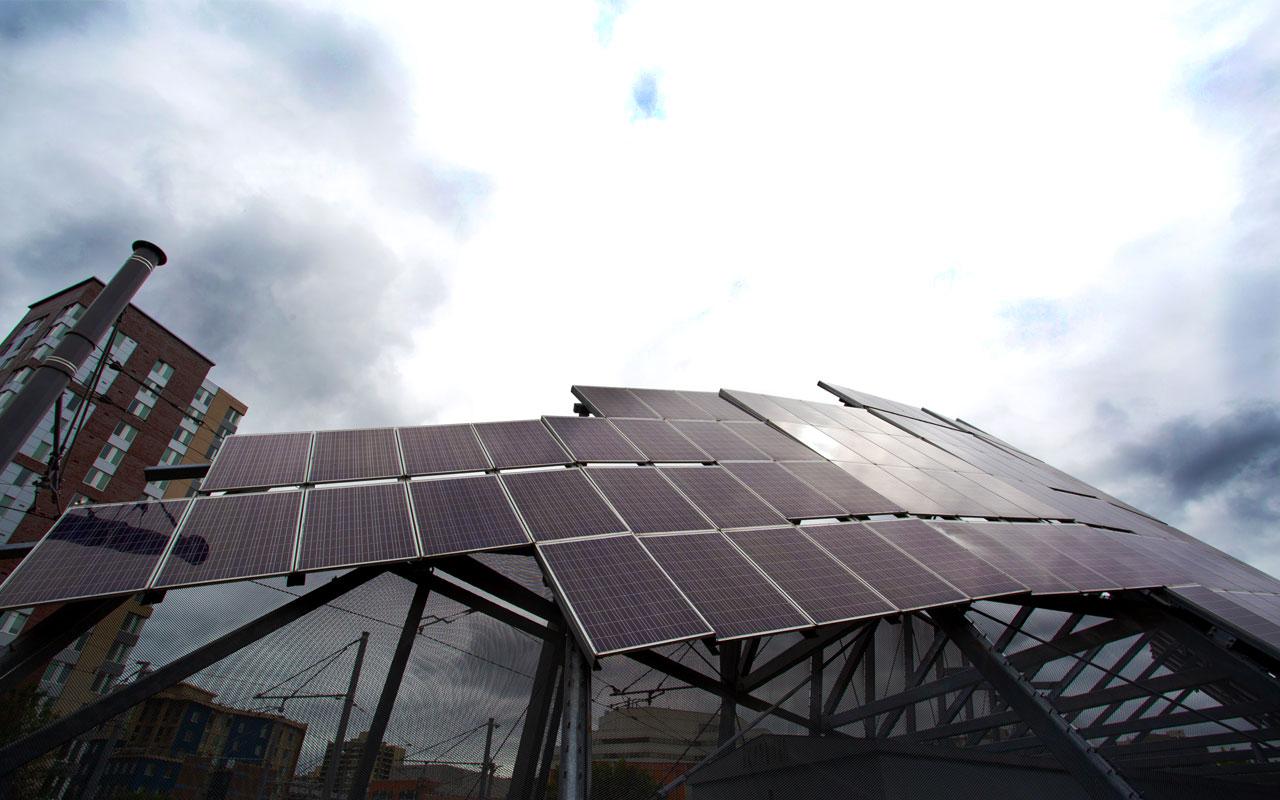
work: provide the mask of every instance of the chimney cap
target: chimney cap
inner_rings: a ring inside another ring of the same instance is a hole
[[[132,248],[135,251],[141,248],[147,248],[155,252],[158,257],[156,264],[157,266],[164,265],[167,261],[167,256],[159,246],[147,240],[138,240],[133,242]]]

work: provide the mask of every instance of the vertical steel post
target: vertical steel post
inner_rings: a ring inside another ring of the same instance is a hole
[[[528,709],[526,713],[508,794],[508,800],[528,800],[532,797],[540,797],[540,787],[535,785],[543,739],[549,736],[554,742],[556,726],[552,724],[548,735],[548,718],[551,712],[556,691],[556,681],[563,657],[562,652],[564,637],[544,639],[535,672]]]
[[[877,687],[876,664],[876,636],[885,626],[879,626],[870,632],[870,640],[864,657],[864,691],[862,700],[863,704],[869,704],[875,700]],[[870,715],[864,721],[864,737],[868,739],[875,738],[876,734],[876,721],[874,715]]]
[[[322,800],[331,800],[337,787],[338,779],[339,763],[344,744],[351,711],[353,707],[363,661],[369,638],[369,632],[364,630],[359,640],[352,672],[337,728],[323,787]]]
[[[823,652],[820,648],[811,655],[811,664],[809,708],[809,734],[815,736],[821,735],[822,729],[823,668],[824,668]]]
[[[904,614],[902,621],[904,676],[904,681],[909,681],[915,670],[915,647],[913,617],[909,614]],[[914,734],[916,730],[916,707],[914,702],[906,705],[903,714],[905,718],[906,734]],[[892,732],[881,731],[887,736]],[[904,689],[908,687],[904,683]]]
[[[484,755],[482,760],[478,794],[479,800],[489,800],[491,773],[492,768],[491,759],[493,733],[496,726],[495,718],[491,717],[487,721]]]
[[[733,738],[736,732],[737,712],[736,695],[741,657],[741,641],[724,642],[720,646],[720,679],[722,691],[719,715],[718,743],[723,744]]]
[[[566,641],[563,674],[563,704],[559,786],[559,800],[586,800],[587,796],[590,765],[587,761],[589,757],[590,697],[590,668],[576,641],[570,635]]]

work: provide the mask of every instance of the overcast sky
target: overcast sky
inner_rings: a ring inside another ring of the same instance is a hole
[[[569,412],[573,382],[707,389],[727,387],[820,399],[819,378],[961,416],[1268,570],[1280,573],[1280,225],[1280,21],[1270,4],[1074,3],[1033,10],[1032,4],[786,4],[622,2],[276,5],[6,3],[0,7],[0,317],[16,321],[26,303],[92,273],[109,278],[136,237],[156,240],[171,256],[138,296],[139,304],[218,362],[213,378],[250,404],[245,431],[514,418]]]

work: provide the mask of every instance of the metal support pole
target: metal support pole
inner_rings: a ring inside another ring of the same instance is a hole
[[[133,243],[133,252],[54,351],[35,369],[26,385],[0,417],[0,465],[7,465],[13,458],[72,379],[79,368],[96,347],[98,342],[128,305],[135,293],[154,269],[167,261],[166,256],[158,246],[144,241]]]
[[[539,759],[536,777],[528,797],[539,800],[544,796],[549,783],[551,766],[554,758],[558,741],[563,708],[563,681],[560,675],[563,665],[558,663],[556,671],[557,675],[553,682],[553,695],[551,699],[550,712],[542,742],[542,752]]]
[[[870,639],[864,659],[864,695],[861,702],[865,705],[874,702],[877,691],[876,658],[876,637],[880,629],[877,627],[870,632]],[[864,721],[864,737],[870,739],[876,737],[876,720],[874,715],[870,715]]]
[[[397,696],[410,653],[418,635],[418,629],[430,591],[431,581],[424,577],[416,585],[378,703],[372,718],[365,745],[352,780],[348,800],[364,800],[371,775],[382,744],[389,718]]]
[[[930,616],[1017,713],[1032,728],[1058,760],[1075,778],[1090,796],[1099,800],[1140,800],[1140,796],[1115,770],[1030,684],[1002,653],[995,650],[992,644],[965,616],[963,611],[950,608],[930,610]]]
[[[566,641],[563,674],[563,708],[560,753],[559,800],[586,800],[588,791],[590,718],[590,668],[576,641],[570,635]]]
[[[122,605],[127,597],[112,598],[71,602],[62,606],[9,644],[8,651],[0,660],[0,693],[10,691],[35,671],[45,668],[47,662],[91,628]]]
[[[496,726],[495,718],[490,717],[487,722],[484,754],[482,759],[478,793],[479,800],[489,800],[491,775],[493,766],[491,760],[493,733]]]
[[[870,645],[874,640],[878,620],[872,620],[858,635],[857,643],[852,648],[833,685],[828,692],[823,707],[823,717],[834,714],[850,685],[857,669],[861,665]]]
[[[560,634],[554,638],[544,640],[540,652],[539,661],[535,672],[530,700],[519,744],[507,800],[526,800],[539,795],[534,783],[538,768],[543,739],[547,736],[547,721],[551,711],[557,676],[563,656],[564,634]],[[553,727],[551,737],[555,738]]]
[[[741,641],[723,642],[720,647],[720,677],[723,690],[719,715],[718,743],[722,744],[730,740],[736,732],[737,712],[736,695],[740,665]]]
[[[819,736],[822,732],[823,664],[824,666],[822,650],[817,650],[811,657],[810,673],[809,726],[810,735]]]
[[[354,704],[362,665],[370,635],[368,631],[363,631],[359,640],[352,672],[337,728],[328,766],[326,770],[325,779],[321,800],[331,800],[337,787],[339,767],[339,763],[344,744],[351,711]]]
[[[913,615],[905,614],[902,620],[904,674],[904,681],[909,681],[915,670],[915,646],[913,620]],[[906,733],[910,735],[916,733],[916,708],[914,702],[905,706],[904,714],[906,725]],[[886,737],[892,733],[882,725],[881,730],[881,736]],[[911,688],[905,685],[904,688]]]

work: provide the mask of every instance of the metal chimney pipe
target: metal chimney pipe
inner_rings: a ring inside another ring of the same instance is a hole
[[[0,417],[0,469],[11,461],[103,336],[128,305],[139,288],[155,268],[166,263],[167,257],[158,245],[142,240],[133,243],[133,253],[51,354],[36,368],[27,384]]]

